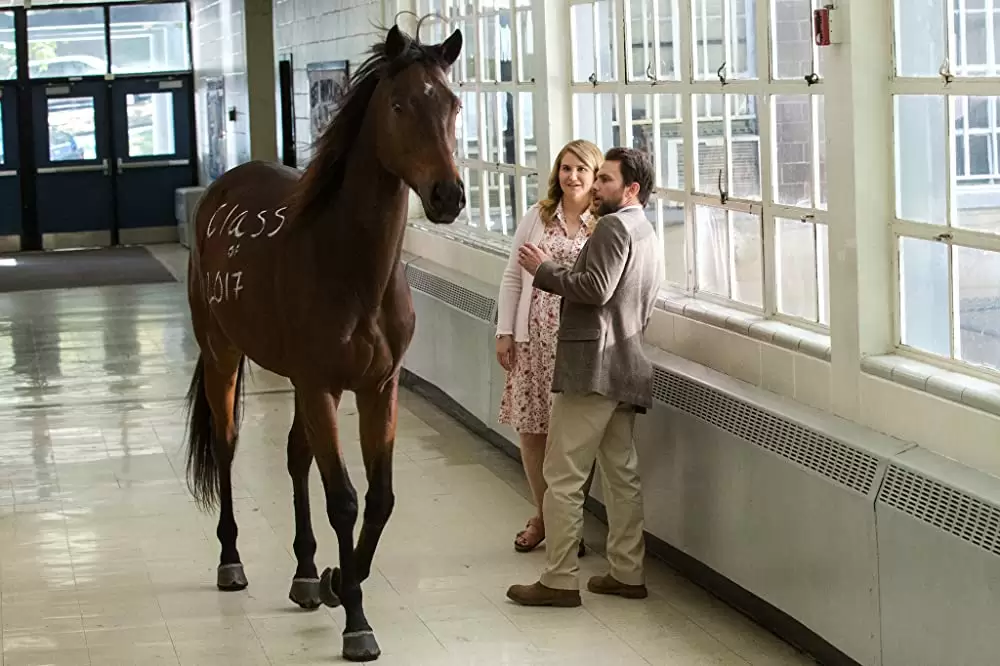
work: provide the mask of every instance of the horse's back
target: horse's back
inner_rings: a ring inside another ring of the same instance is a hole
[[[282,249],[290,223],[288,212],[301,173],[282,165],[263,162],[248,162],[229,170],[212,183],[202,197],[196,220],[196,237],[189,266],[189,295],[196,324],[205,326],[207,335],[224,334],[227,343],[238,348],[262,365],[273,370],[279,344],[272,337],[280,334],[273,323],[280,321],[281,297],[276,291],[275,276],[281,269]]]
[[[207,187],[199,205],[199,214],[196,221],[199,239],[204,236],[211,218],[200,214],[207,210],[217,211],[219,206],[229,206],[236,205],[246,209],[261,208],[277,208],[289,199],[301,176],[299,171],[280,164],[260,161],[251,161],[239,165],[227,171]]]

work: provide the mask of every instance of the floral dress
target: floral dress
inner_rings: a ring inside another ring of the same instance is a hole
[[[499,422],[511,426],[520,434],[547,434],[552,401],[551,385],[553,379],[560,314],[561,297],[534,288],[527,284],[523,287],[533,289],[530,305],[527,342],[516,342],[515,370],[508,373],[500,407]],[[553,223],[546,227],[539,246],[552,260],[568,268],[574,264],[589,235],[586,224],[590,214],[584,213],[579,231],[573,239],[569,237],[560,203],[555,213]]]

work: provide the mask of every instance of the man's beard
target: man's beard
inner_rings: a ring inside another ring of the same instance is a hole
[[[607,215],[616,212],[622,208],[622,198],[620,195],[614,199],[604,198],[601,199],[598,209],[598,215],[601,216]]]

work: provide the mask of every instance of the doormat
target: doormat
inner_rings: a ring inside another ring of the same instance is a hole
[[[145,247],[139,246],[0,254],[0,293],[39,290],[163,283],[177,282],[174,277]]]

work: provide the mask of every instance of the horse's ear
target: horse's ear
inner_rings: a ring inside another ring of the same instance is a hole
[[[463,44],[463,37],[460,30],[456,29],[439,47],[441,55],[445,62],[450,66],[455,62],[460,54]]]
[[[394,59],[402,53],[406,48],[410,39],[401,31],[397,25],[394,25],[389,31],[386,37],[385,46],[385,54],[390,60]]]

